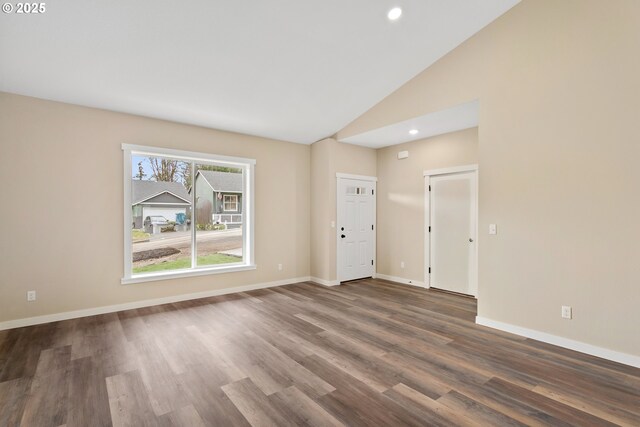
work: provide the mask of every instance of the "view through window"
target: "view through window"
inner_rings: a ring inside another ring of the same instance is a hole
[[[130,277],[191,270],[204,267],[211,268],[248,264],[246,245],[250,240],[246,237],[248,214],[245,210],[248,184],[247,175],[251,164],[193,160],[155,153],[147,154],[133,150],[128,153],[131,167],[130,188],[131,200],[130,251],[131,259]]]

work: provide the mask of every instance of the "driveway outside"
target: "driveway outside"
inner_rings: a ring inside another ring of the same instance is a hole
[[[164,261],[170,261],[188,256],[191,256],[191,231],[186,232],[167,232],[150,236],[149,241],[134,243],[131,251],[136,252],[169,247],[178,249],[180,253],[159,259],[151,259],[135,262],[133,267],[140,267]],[[196,231],[196,243],[198,256],[207,255],[220,252],[225,252],[237,250],[242,248],[242,229],[233,229],[231,230],[207,231]]]

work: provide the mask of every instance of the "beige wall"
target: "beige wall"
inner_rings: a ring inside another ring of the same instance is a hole
[[[122,114],[0,93],[0,172],[2,211],[0,226],[0,321],[257,283],[309,276],[310,147]],[[122,143],[157,146],[256,159],[256,270],[122,286],[120,282],[123,272],[123,162]],[[38,301],[26,303],[26,291],[37,289]],[[283,263],[283,271],[277,271],[277,263]]]
[[[331,227],[331,222],[336,220],[336,173],[344,173],[369,176],[376,176],[376,167],[377,157],[374,149],[341,143],[332,138],[329,138],[312,144],[311,149],[312,164],[311,177],[311,276],[317,278],[328,281],[336,281],[336,229]]]
[[[382,188],[389,164],[373,150],[341,144],[332,139],[309,147],[0,93],[0,167],[2,214],[0,225],[0,321],[261,282],[311,275],[327,280],[335,280],[335,231],[329,224],[335,217],[335,172],[376,175],[379,166]],[[341,131],[341,138],[480,98],[479,152],[480,176],[480,230],[486,230],[489,223],[498,223],[498,236],[480,233],[479,316],[640,356],[639,323],[640,227],[638,118],[640,114],[640,4],[637,0],[525,0]],[[124,286],[119,283],[122,272],[122,142],[256,158],[256,259],[259,270]],[[378,255],[379,269],[393,275],[399,260]],[[560,305],[574,306],[574,320],[560,319]],[[378,221],[379,240],[394,241],[379,232],[388,225],[383,212]],[[38,302],[26,303],[25,294],[30,289],[38,290]],[[420,275],[408,254],[407,275]],[[277,272],[276,263],[283,263],[285,271]],[[407,213],[417,220],[417,210]],[[407,187],[409,200],[415,190]]]
[[[334,280],[330,278],[335,275],[335,270],[331,271],[331,255],[334,251],[331,244],[333,233],[330,223],[335,215],[332,209],[332,204],[327,202],[331,198],[332,190],[331,182],[332,174],[335,180],[335,140],[325,139],[311,145],[311,246],[310,250],[311,258],[311,276],[317,278],[325,280]]]
[[[478,135],[477,128],[474,128],[380,149],[377,152],[378,193],[377,200],[377,273],[417,282],[424,282],[424,182],[423,171],[477,163]],[[397,152],[406,150],[410,153],[408,159],[397,160]],[[405,262],[405,267],[401,269],[401,262]]]
[[[638,337],[640,284],[640,216],[638,119],[640,112],[640,3],[636,0],[525,0],[337,134],[344,137],[475,99],[480,98],[479,147],[480,218],[479,259],[479,316],[639,356],[640,344]],[[568,321],[560,318],[560,305],[573,305],[575,319]],[[498,223],[498,236],[489,236],[486,232],[489,223]]]

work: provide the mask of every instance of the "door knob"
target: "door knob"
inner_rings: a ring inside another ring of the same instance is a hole
[[[343,234],[341,234],[341,238],[345,239],[343,238],[347,237]]]
[[[473,239],[471,238],[469,238],[469,242],[473,242]]]

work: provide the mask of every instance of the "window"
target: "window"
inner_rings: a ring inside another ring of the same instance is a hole
[[[346,189],[346,194],[349,195],[368,195],[367,188],[365,187],[361,187],[347,186]]]
[[[238,209],[238,196],[236,195],[224,195],[224,199],[223,206],[224,211],[237,211]]]
[[[255,160],[123,144],[124,154],[125,236],[124,261],[125,268],[122,284],[186,276],[236,271],[255,268],[253,250],[254,233],[253,222],[254,178]]]

